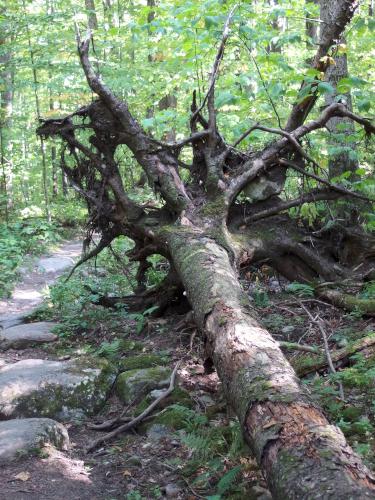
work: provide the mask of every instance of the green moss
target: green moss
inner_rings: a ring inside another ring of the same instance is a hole
[[[181,409],[176,409],[172,407],[169,407],[162,413],[155,418],[152,423],[155,424],[159,424],[164,425],[175,430],[184,429],[187,425],[186,421],[187,415],[184,415]],[[188,407],[187,410],[188,412]]]
[[[125,339],[121,341],[121,349],[123,352],[134,351],[141,351],[144,347],[143,343],[138,341],[127,339]]]
[[[226,210],[225,200],[224,197],[219,197],[214,200],[207,203],[202,207],[201,212],[202,216],[214,217],[218,216],[222,217]]]
[[[193,408],[194,404],[190,397],[189,393],[182,389],[177,387],[173,391],[168,397],[162,400],[158,407],[160,409],[165,408],[173,404],[178,404],[187,408]],[[137,407],[135,413],[137,415],[143,412],[155,399],[148,394],[140,403]]]
[[[140,354],[136,356],[128,357],[119,361],[119,367],[121,371],[125,371],[137,369],[144,369],[153,367],[167,363],[169,360],[168,356],[157,354],[146,353],[144,354]]]
[[[122,373],[118,376],[115,387],[116,393],[123,402],[127,404],[131,402],[136,398],[154,389],[160,388],[168,386],[171,371],[169,368],[160,366],[150,368],[129,370]]]

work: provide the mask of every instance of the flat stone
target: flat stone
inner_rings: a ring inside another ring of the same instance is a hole
[[[24,324],[8,328],[0,332],[0,350],[4,350],[12,348],[15,349],[22,349],[37,344],[48,342],[54,342],[58,337],[50,331],[58,323],[46,322],[38,322],[34,323]]]
[[[0,369],[0,419],[37,416],[55,418],[61,421],[80,418],[86,415],[93,414],[101,408],[105,402],[115,378],[115,372],[106,360],[96,360],[84,357],[67,361],[54,361],[38,359],[23,360],[16,363],[8,364]]]
[[[38,267],[42,272],[47,273],[53,273],[63,271],[72,266],[74,262],[72,258],[68,257],[47,257],[41,258],[38,262]]]
[[[45,418],[29,418],[25,419],[17,419],[0,422],[0,464],[7,463],[21,457],[25,454],[35,452],[43,446],[49,444],[61,450],[67,450],[69,446],[69,440],[68,433],[63,425],[51,419]]]
[[[0,318],[0,328],[5,329],[22,324],[23,323],[25,319],[25,315],[23,314],[15,314],[11,315],[1,315]]]

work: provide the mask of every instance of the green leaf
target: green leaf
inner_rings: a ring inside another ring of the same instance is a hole
[[[218,108],[222,107],[226,105],[234,104],[236,102],[237,98],[237,97],[232,94],[231,92],[227,91],[223,91],[219,93],[218,94],[216,100],[216,107]]]
[[[330,83],[326,82],[320,82],[318,85],[318,90],[322,93],[334,94],[335,93],[335,89],[334,88]]]
[[[371,102],[369,99],[365,98],[358,101],[357,104],[359,111],[364,111],[366,112],[370,110],[371,106]]]

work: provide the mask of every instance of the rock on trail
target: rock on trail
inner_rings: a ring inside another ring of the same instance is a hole
[[[6,365],[0,368],[0,419],[23,417],[48,417],[63,421],[92,414],[99,410],[104,404],[115,379],[115,374],[112,367],[104,360],[93,360],[89,358],[81,358],[64,362],[38,359],[29,359]]]
[[[23,349],[38,344],[55,341],[58,337],[50,331],[58,323],[48,322],[36,322],[38,323],[23,324],[11,327],[0,331],[0,350],[15,349]]]
[[[49,444],[61,450],[67,450],[69,447],[69,439],[67,431],[63,425],[53,420],[46,418],[29,418],[25,419],[18,419],[0,422],[0,464],[5,464],[23,456],[24,454],[36,451],[46,444]]]
[[[43,290],[54,282],[62,273],[73,265],[75,259],[80,256],[82,249],[82,243],[78,240],[74,240],[69,242],[64,243],[49,256],[45,256],[38,259],[34,262],[32,270],[26,267],[21,270],[22,281],[16,285],[11,297],[8,299],[0,299],[0,326],[5,329],[23,322],[23,317],[31,313],[43,300]]]

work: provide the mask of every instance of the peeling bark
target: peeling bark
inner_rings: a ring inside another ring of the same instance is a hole
[[[239,283],[226,251],[213,240],[202,234],[184,234],[169,234],[168,240],[174,262],[184,285],[196,319],[206,338],[206,348],[213,360],[223,385],[223,389],[243,428],[244,435],[264,473],[269,487],[275,499],[372,498],[375,493],[375,481],[360,459],[347,444],[341,431],[329,423],[321,411],[312,402],[273,337],[257,323],[256,315]]]

